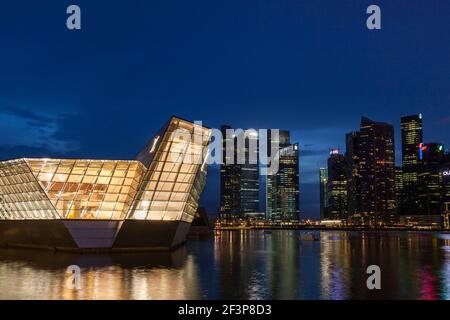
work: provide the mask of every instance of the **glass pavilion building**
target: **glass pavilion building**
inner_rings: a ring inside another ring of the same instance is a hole
[[[30,247],[40,247],[64,250],[142,250],[171,249],[183,243],[198,206],[199,198],[205,183],[207,166],[206,161],[207,147],[211,134],[211,130],[202,126],[173,116],[169,121],[139,154],[136,160],[129,161],[117,160],[45,159],[20,159],[0,162],[0,244]]]

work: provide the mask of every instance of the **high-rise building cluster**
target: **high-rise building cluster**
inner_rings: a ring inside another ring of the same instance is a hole
[[[271,143],[277,143],[279,147],[277,151],[278,169],[275,173],[264,176],[260,175],[260,167],[259,160],[255,163],[249,160],[258,159],[260,141],[256,131],[252,132],[242,130],[230,131],[234,134],[227,134],[227,130],[232,130],[231,126],[224,124],[221,128],[223,139],[223,163],[220,167],[220,219],[237,219],[255,215],[260,212],[260,203],[259,199],[260,187],[260,177],[265,178],[266,207],[265,218],[275,222],[282,221],[297,221],[299,217],[299,143],[290,143],[290,131],[279,131],[276,135],[269,129],[266,139],[268,156],[271,157]],[[245,159],[238,160],[239,156],[239,140],[244,148]],[[233,151],[227,151],[231,145]]]
[[[402,166],[395,166],[394,127],[390,124],[375,121],[362,117],[359,131],[346,134],[346,149],[344,154],[337,149],[331,149],[327,168],[320,168],[320,211],[322,220],[338,220],[353,224],[377,226],[399,224],[410,224],[425,225],[442,224],[447,227],[450,210],[450,153],[446,153],[442,143],[423,143],[423,131],[422,114],[401,117],[402,157]]]

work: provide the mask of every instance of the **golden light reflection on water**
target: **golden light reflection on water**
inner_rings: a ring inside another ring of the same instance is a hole
[[[0,289],[0,299],[104,299],[108,300],[125,299],[200,299],[197,269],[193,257],[187,255],[185,249],[173,253],[137,254],[129,261],[130,255],[123,256],[117,255],[104,256],[103,259],[97,260],[98,256],[85,256],[80,260],[80,256],[64,254],[59,254],[37,251],[7,249],[0,251]],[[67,285],[73,277],[72,273],[67,273],[65,267],[78,262],[81,266],[80,290],[76,290]],[[92,264],[88,267],[82,267],[87,264]],[[17,262],[12,259],[17,259],[22,262]],[[126,265],[131,262],[132,266]]]
[[[330,233],[322,232],[321,235],[320,249],[321,269],[321,298],[326,299],[341,300],[349,296],[349,288],[345,285],[351,280],[350,276],[351,268],[350,269],[351,252],[346,232],[339,237]]]
[[[0,249],[0,299],[205,299],[381,299],[450,299],[450,236],[428,233],[320,232],[320,241],[299,241],[299,231],[270,231],[243,230],[219,232],[211,239],[190,241],[187,246],[171,253],[131,254],[74,255],[65,253],[5,248]],[[366,267],[372,264],[379,265],[382,271],[382,291],[369,291],[366,286]],[[81,267],[80,290],[71,289],[67,285],[72,275],[65,272],[68,265],[77,265]]]

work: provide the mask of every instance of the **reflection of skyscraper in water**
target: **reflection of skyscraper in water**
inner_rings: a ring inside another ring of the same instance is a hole
[[[350,259],[351,255],[351,250],[349,242],[345,237],[338,241],[330,238],[342,236],[344,234],[340,232],[326,232],[328,233],[321,232],[320,255],[320,273],[322,278],[320,282],[321,292],[321,299],[330,299],[337,300],[348,299],[350,294],[351,278],[350,272],[351,268],[351,263]]]
[[[266,260],[266,275],[267,273],[266,285],[269,290],[272,297],[277,297],[277,299],[298,299],[299,295],[299,278],[300,258],[298,253],[299,251],[299,242],[294,231],[289,231],[285,230],[283,231],[273,232],[270,236],[265,238],[266,250],[271,253]]]
[[[441,278],[443,279],[444,283],[442,287],[442,294],[441,299],[450,300],[450,237],[447,235],[445,235],[445,239],[443,239],[442,244],[443,244],[442,248],[445,248],[445,255],[443,261],[443,263],[441,269]]]
[[[262,295],[262,288],[264,284],[264,272],[263,267],[264,255],[258,254],[265,249],[263,244],[258,237],[263,234],[256,231],[247,231],[243,230],[238,232],[233,232],[221,231],[219,236],[215,239],[214,248],[215,269],[218,276],[217,292],[217,298],[225,297],[228,299],[262,299],[266,297]]]
[[[296,299],[298,295],[298,240],[288,231],[275,231],[271,234],[266,234],[260,231],[252,230],[237,232],[221,232],[220,237],[216,238],[214,255],[217,274],[219,278],[218,285],[218,298],[224,297],[228,299],[269,299],[273,298],[282,299]]]

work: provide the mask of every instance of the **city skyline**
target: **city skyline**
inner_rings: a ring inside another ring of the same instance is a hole
[[[400,134],[397,131],[394,125],[385,123],[392,126],[394,131],[394,136],[400,135],[403,138],[395,143],[395,169],[399,168],[403,169],[402,164],[404,160],[403,132],[403,120],[416,117],[420,117],[420,136],[423,142],[421,145],[428,145],[428,144],[425,139],[422,139],[423,135],[422,127],[424,126],[423,122],[423,113],[419,113],[418,115],[401,116],[400,130]],[[257,170],[259,179],[255,181],[255,185],[258,190],[259,197],[253,201],[257,202],[256,206],[260,210],[245,209],[241,212],[241,216],[246,212],[252,213],[259,212],[264,212],[267,216],[267,182],[265,178],[260,175],[259,168]],[[330,159],[328,156],[333,155],[341,155],[341,152],[349,147],[349,137],[353,135],[357,131],[352,131],[346,134],[346,139],[347,148],[336,148],[331,146],[327,149],[323,151],[323,155],[319,155],[325,160],[328,159],[328,163]],[[300,209],[299,220],[312,219],[320,220],[321,216],[320,200],[317,205],[318,212],[305,212]],[[207,212],[209,214],[219,216],[221,211],[220,208],[220,200],[219,202],[217,211],[211,210],[211,206],[206,206]],[[438,147],[446,154],[450,153],[450,144],[446,145],[442,143],[438,143]],[[209,165],[209,170],[215,174],[216,168],[221,166],[214,163]],[[222,125],[219,129],[222,131],[229,129],[235,130],[229,125]],[[302,158],[302,149],[300,149],[299,144],[295,142],[295,145],[299,148],[298,153],[299,153],[300,163]],[[287,133],[288,141],[289,139],[291,130],[280,130],[280,134]],[[202,195],[200,199],[202,208],[203,208],[205,199],[208,195]],[[317,193],[320,199],[320,176],[317,184],[319,190]],[[28,154],[22,154],[19,157],[29,158]],[[74,158],[62,156],[61,159],[72,159]],[[0,158],[0,160],[9,160],[14,158]],[[403,184],[405,179],[404,170],[402,170],[403,176]],[[322,167],[317,167],[316,170],[319,171],[323,169]],[[97,159],[97,157],[88,157],[87,159]],[[366,119],[369,121],[373,121],[363,116],[362,119]],[[300,185],[304,184],[300,178]],[[253,130],[258,130],[258,128],[250,128]],[[300,199],[300,207],[302,207],[302,202]],[[226,141],[224,133],[224,143]],[[290,143],[285,144],[285,146],[290,145]],[[327,193],[332,193],[329,189]],[[131,159],[122,159],[126,161]],[[249,157],[247,153],[245,157]],[[300,177],[302,174],[300,169]],[[270,139],[267,143],[270,144]],[[210,171],[207,175],[210,176]],[[435,142],[430,144],[436,144]],[[225,154],[223,156],[225,160]],[[220,190],[218,194],[220,196]],[[269,131],[273,129],[269,129]],[[258,150],[256,150],[257,154]]]
[[[345,148],[344,133],[356,130],[361,115],[395,125],[395,140],[400,141],[400,116],[423,113],[425,140],[450,145],[450,124],[448,78],[450,44],[441,33],[428,30],[446,30],[450,3],[440,3],[440,8],[420,2],[396,3],[381,0],[378,4],[383,8],[383,29],[375,32],[368,31],[365,25],[367,3],[340,3],[335,1],[283,3],[272,1],[264,2],[220,1],[214,4],[200,0],[195,7],[183,0],[155,5],[147,2],[131,5],[109,4],[107,14],[100,3],[80,0],[84,19],[82,31],[71,32],[65,27],[66,5],[55,5],[49,2],[27,3],[25,11],[20,1],[3,5],[4,11],[18,14],[5,15],[0,22],[2,74],[0,81],[0,159],[11,159],[26,155],[34,157],[133,159],[136,151],[145,144],[146,137],[153,135],[153,128],[173,114],[194,120],[202,120],[206,126],[218,128],[225,122],[243,128],[278,128],[290,130],[292,140],[299,142],[300,155],[301,211],[304,217],[319,217],[319,193],[318,168],[325,166],[328,150],[335,147]],[[203,201],[209,212],[217,212],[219,207],[219,167],[211,166]],[[400,146],[397,142],[396,153],[400,154]]]
[[[330,149],[327,168],[319,168],[321,219],[337,221],[344,224],[385,225],[404,225],[441,226],[448,229],[448,223],[450,196],[446,171],[450,165],[450,150],[445,150],[443,143],[427,142],[423,139],[423,114],[401,116],[401,142],[401,154],[395,154],[394,128],[391,124],[371,120],[363,116],[361,120],[360,130],[346,133],[346,150],[341,153],[339,149]],[[401,166],[395,165],[401,157]]]

